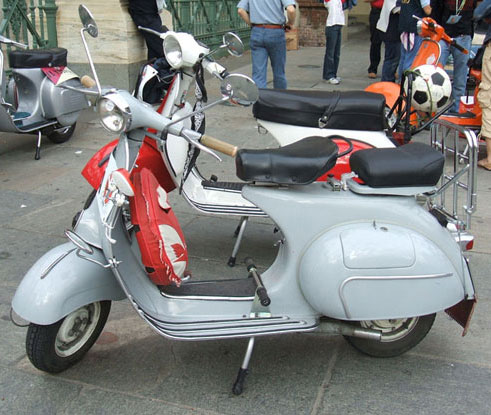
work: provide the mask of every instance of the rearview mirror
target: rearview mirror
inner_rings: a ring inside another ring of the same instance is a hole
[[[222,42],[223,40],[223,45],[226,47],[228,52],[232,55],[238,57],[242,56],[242,55],[244,51],[244,46],[239,36],[231,32],[228,32],[223,35]]]
[[[259,96],[259,91],[254,81],[250,78],[241,74],[230,74],[222,80],[220,89],[223,96],[229,98],[230,103],[242,106],[249,106],[256,102]]]
[[[79,5],[79,16],[84,28],[89,34],[91,36],[95,38],[98,36],[98,28],[96,23],[91,13],[88,8],[84,5],[80,4],[82,5]]]

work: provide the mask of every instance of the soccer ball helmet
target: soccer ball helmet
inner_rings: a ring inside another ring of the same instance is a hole
[[[433,113],[439,111],[447,104],[452,92],[452,87],[450,79],[448,75],[442,68],[432,65],[420,65],[411,71],[416,75],[413,79],[411,97],[411,104],[414,109],[429,113]],[[408,77],[405,78],[404,87],[406,94],[408,93]]]

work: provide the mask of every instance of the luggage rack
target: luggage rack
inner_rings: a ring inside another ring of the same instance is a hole
[[[456,226],[458,230],[471,229],[471,216],[476,211],[477,193],[477,162],[479,146],[478,140],[474,131],[441,119],[433,121],[430,132],[431,146],[444,154],[445,158],[444,174],[440,180],[440,188],[431,196],[430,207],[444,214],[448,220]]]

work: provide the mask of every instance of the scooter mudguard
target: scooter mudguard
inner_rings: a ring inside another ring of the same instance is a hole
[[[143,168],[147,168],[152,172],[167,193],[175,189],[175,184],[170,175],[160,153],[156,147],[155,141],[146,137],[140,149],[138,157],[136,162],[137,166],[133,171],[139,171]],[[82,175],[94,189],[98,189],[102,181],[110,154],[117,145],[118,140],[114,140],[106,145],[96,152],[92,158],[88,162],[82,171]]]
[[[57,322],[71,312],[87,304],[103,300],[123,300],[126,295],[115,278],[110,268],[104,268],[77,255],[77,248],[69,242],[54,248],[41,257],[29,270],[18,287],[12,301],[13,310],[21,317],[30,322],[41,325],[47,325]],[[95,248],[92,255],[84,253],[80,254],[103,264],[108,263],[101,250]]]
[[[388,223],[373,222],[342,225],[330,230],[315,240],[301,260],[299,271],[301,289],[308,302],[318,312],[329,317],[347,320],[370,320],[411,317],[430,314],[453,306],[465,298],[474,298],[473,284],[467,267],[457,247],[455,253],[461,262],[459,267],[435,243],[425,236],[411,229]]]

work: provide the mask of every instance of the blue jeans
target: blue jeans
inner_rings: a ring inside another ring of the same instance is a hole
[[[384,59],[383,64],[381,82],[395,82],[395,74],[399,63],[400,55],[400,41],[384,41],[385,49]]]
[[[402,79],[402,75],[404,71],[410,68],[415,57],[418,52],[422,42],[422,38],[416,34],[415,37],[413,50],[407,51],[401,43],[400,50],[399,73],[399,79]]]
[[[453,56],[453,69],[452,92],[452,98],[454,99],[454,103],[449,111],[458,112],[461,98],[465,93],[468,69],[467,63],[469,58],[469,55],[464,54],[453,46],[450,46],[442,40],[440,44],[441,49],[440,64],[445,65],[450,54]],[[471,45],[471,35],[463,35],[455,38],[456,43],[470,51]]]
[[[323,72],[323,79],[328,80],[337,77],[337,72],[339,65],[341,44],[341,40],[342,36],[341,32],[343,25],[334,25],[332,26],[326,26],[325,30],[326,40],[326,47],[324,59]]]
[[[275,89],[287,89],[287,82],[285,73],[286,53],[286,41],[284,29],[270,29],[258,27],[252,27],[250,41],[252,60],[252,77],[259,88],[267,88],[267,65],[269,56],[273,73],[273,84]]]

